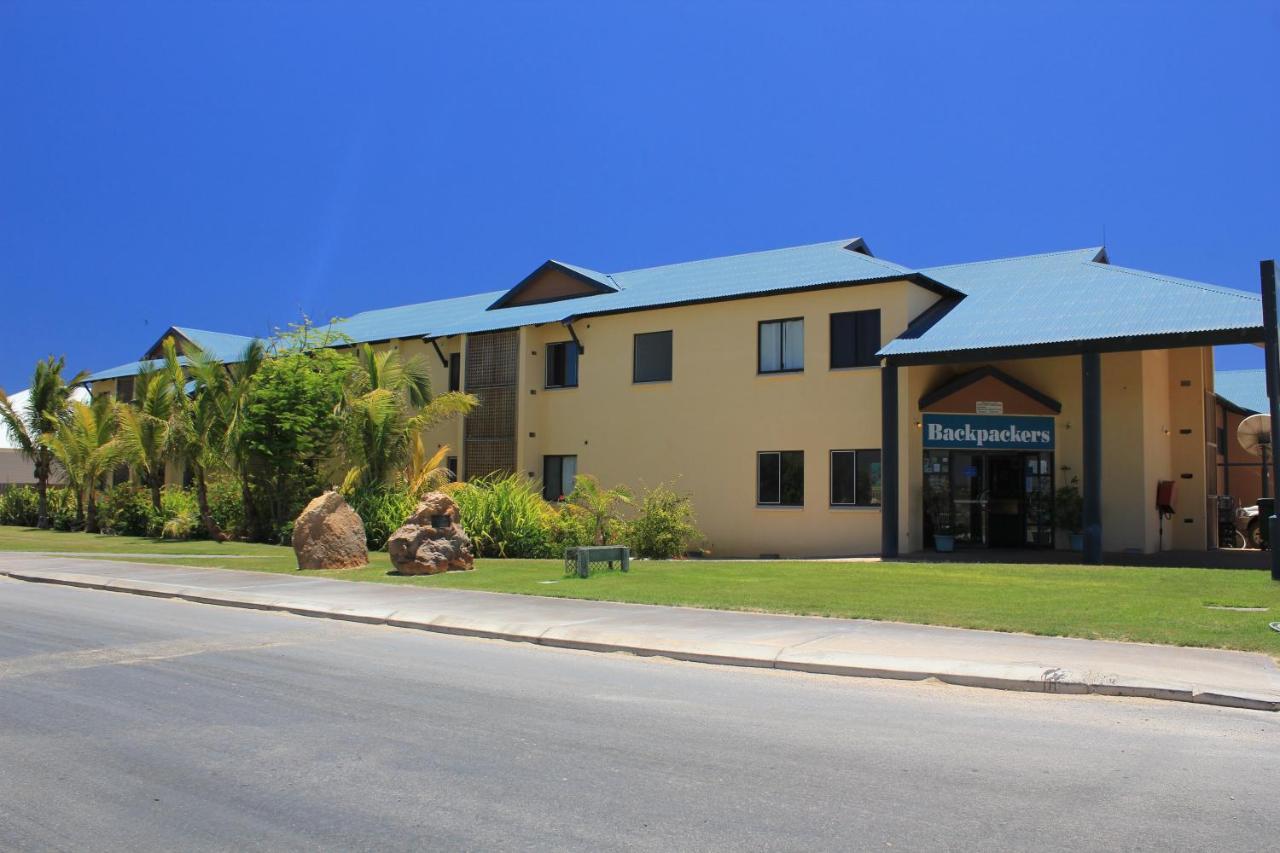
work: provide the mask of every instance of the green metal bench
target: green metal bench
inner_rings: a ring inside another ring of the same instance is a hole
[[[613,569],[615,561],[620,563],[621,572],[628,572],[630,559],[629,548],[625,546],[584,546],[565,549],[565,572],[566,576],[575,574],[582,579],[590,576],[590,563],[607,563],[609,571]]]

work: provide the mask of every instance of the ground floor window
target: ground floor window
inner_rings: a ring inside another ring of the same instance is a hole
[[[831,487],[830,502],[832,506],[879,506],[881,502],[881,450],[832,450],[831,455]]]
[[[1000,548],[1052,547],[1054,543],[1053,492],[1053,452],[954,451],[925,449],[923,465],[926,537],[941,534],[954,536],[957,546],[995,547]]]
[[[761,505],[788,506],[804,506],[804,451],[766,451],[758,453],[757,466],[757,503]]]
[[[577,455],[549,455],[544,457],[543,473],[544,485],[543,495],[546,500],[554,502],[564,500],[573,490],[577,472]]]
[[[457,455],[451,455],[446,457],[446,468],[448,472],[450,481],[458,481],[459,463]]]

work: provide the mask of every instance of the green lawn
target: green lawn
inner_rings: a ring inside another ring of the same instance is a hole
[[[1271,582],[1267,571],[1194,569],[938,563],[838,563],[799,561],[741,562],[724,561],[634,562],[631,574],[600,574],[584,580],[565,577],[559,560],[477,560],[477,571],[425,577],[394,576],[385,553],[374,554],[374,565],[361,569],[325,572],[297,572],[290,548],[242,543],[172,542],[0,527],[0,550],[77,552],[106,557],[114,553],[149,553],[147,561],[324,576],[349,580],[629,602],[886,620],[1044,634],[1264,651],[1280,658],[1280,634],[1269,630],[1267,622],[1280,620],[1280,583]],[[1211,610],[1207,605],[1268,606],[1266,613]],[[190,555],[213,553],[221,558],[199,559]]]

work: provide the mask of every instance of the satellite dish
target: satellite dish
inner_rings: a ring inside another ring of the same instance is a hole
[[[1271,423],[1269,414],[1254,414],[1243,419],[1237,428],[1237,435],[1240,445],[1249,453],[1256,456],[1264,456],[1271,443]]]

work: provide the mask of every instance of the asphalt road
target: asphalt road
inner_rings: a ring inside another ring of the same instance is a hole
[[[378,849],[656,849],[955,849],[988,850],[1275,849],[1280,842],[1280,715],[1145,700],[1048,696],[716,667],[540,648],[0,579],[0,848],[21,850]]]

